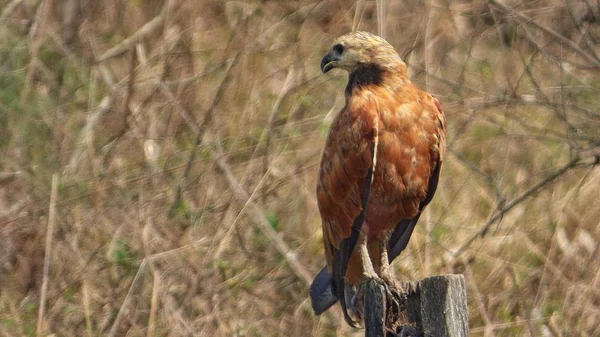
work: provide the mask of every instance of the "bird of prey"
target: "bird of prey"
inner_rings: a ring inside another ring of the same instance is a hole
[[[365,32],[352,32],[335,39],[330,50],[320,62],[323,74],[335,68],[346,70],[350,75],[345,91],[345,105],[332,122],[321,160],[317,188],[318,205],[322,221],[324,248],[327,265],[316,277],[311,286],[310,293],[313,309],[317,315],[325,311],[339,299],[347,322],[357,328],[362,316],[358,294],[362,280],[370,278],[378,280],[391,287],[396,285],[388,265],[406,246],[420,215],[435,193],[445,150],[445,118],[438,100],[412,83],[407,77],[406,65],[389,43],[381,37]]]

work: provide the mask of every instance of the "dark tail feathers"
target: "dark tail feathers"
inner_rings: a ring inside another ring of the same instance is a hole
[[[315,315],[319,315],[327,310],[337,302],[338,300],[333,292],[332,285],[332,277],[327,268],[323,268],[318,274],[313,281],[310,287],[310,295],[312,307]]]

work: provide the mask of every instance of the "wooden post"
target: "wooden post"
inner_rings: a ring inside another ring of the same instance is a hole
[[[365,322],[365,337],[381,337],[385,336],[385,308],[384,304],[386,301],[385,289],[381,284],[373,279],[368,279],[365,284],[364,301],[364,310],[365,314],[364,318]]]
[[[395,333],[389,332],[383,325],[386,309],[383,304],[385,300],[385,292],[381,285],[374,281],[368,281],[365,285],[365,336],[372,337],[469,337],[467,300],[465,283],[463,275],[441,275],[427,278],[417,282],[409,282],[403,285],[407,293],[406,318],[411,325],[398,326]]]

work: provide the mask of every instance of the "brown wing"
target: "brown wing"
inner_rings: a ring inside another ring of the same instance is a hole
[[[346,306],[345,285],[344,281],[349,260],[356,244],[365,218],[365,211],[368,200],[375,160],[377,137],[377,113],[368,113],[375,110],[358,109],[352,110],[344,108],[333,123],[326,144],[322,159],[317,188],[317,198],[323,226],[325,254],[328,268],[331,272],[333,292],[340,301],[346,321],[356,327],[354,320],[349,317]]]
[[[391,263],[405,248],[407,245],[413,230],[423,210],[431,201],[437,189],[443,158],[445,151],[445,117],[441,105],[438,100],[426,93],[422,91],[421,98],[426,108],[432,112],[432,122],[434,137],[434,142],[429,151],[430,155],[429,165],[430,175],[428,180],[425,198],[419,201],[419,209],[417,215],[408,219],[403,219],[397,224],[388,241],[388,258]]]
[[[352,224],[363,208],[362,199],[365,179],[372,164],[372,153],[371,148],[377,133],[376,128],[376,113],[370,113],[366,110],[350,111],[344,108],[337,117],[332,124],[322,157],[317,186],[317,199],[322,221],[326,259],[328,267],[332,268],[335,251],[339,249],[341,241],[351,236]]]

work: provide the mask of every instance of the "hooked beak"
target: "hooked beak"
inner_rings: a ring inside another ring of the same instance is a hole
[[[341,57],[332,51],[324,56],[322,60],[320,65],[322,72],[322,73],[326,73],[330,70],[336,67],[337,61],[339,61]]]

